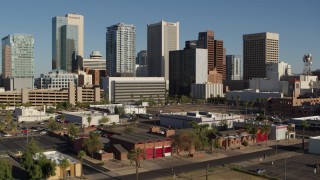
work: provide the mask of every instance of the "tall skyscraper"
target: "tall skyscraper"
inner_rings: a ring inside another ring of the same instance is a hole
[[[33,35],[25,34],[10,34],[2,39],[2,78],[5,79],[5,89],[10,90],[24,88],[33,88],[34,68],[34,39]]]
[[[136,29],[134,25],[128,25],[123,23],[119,23],[109,27],[107,27],[106,40],[106,51],[107,69],[109,72],[109,76],[135,76],[135,65],[136,43]]]
[[[214,60],[214,32],[212,31],[208,31],[204,32],[199,32],[197,44],[197,47],[200,48],[207,49],[208,51],[208,71],[213,70],[215,67],[216,66]]]
[[[208,69],[207,61],[208,63],[207,49],[191,48],[192,49],[185,48],[184,50],[170,51],[169,78],[169,95],[172,96],[179,95],[183,95],[190,96],[191,88],[191,84],[200,84],[205,83],[208,79],[208,73],[207,67]]]
[[[161,22],[153,24],[148,24],[147,29],[147,40],[148,62],[148,77],[165,77],[165,81],[169,79],[169,51],[179,50],[179,22],[174,23],[170,22],[161,21]]]
[[[226,51],[224,47],[223,42],[222,40],[214,40],[214,60],[215,66],[217,70],[218,73],[222,75],[222,79],[225,80],[226,78],[226,68],[225,55],[225,51]]]
[[[54,17],[52,20],[52,69],[62,69],[68,72],[72,72],[72,62],[76,60],[78,54],[83,57],[84,53],[84,18],[82,15],[74,14],[66,14],[65,17]]]
[[[137,55],[137,59],[136,64],[139,64],[140,66],[143,65],[147,65],[147,51],[145,50],[141,50]]]
[[[277,33],[264,32],[264,33],[249,34],[243,35],[243,79],[246,80],[253,78],[266,78],[266,70],[267,64],[274,63],[278,63],[279,59],[279,34]]]
[[[237,55],[226,55],[226,80],[241,80],[241,56]]]

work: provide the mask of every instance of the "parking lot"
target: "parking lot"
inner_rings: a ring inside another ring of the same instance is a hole
[[[265,174],[272,177],[280,179],[300,179],[298,180],[305,179],[320,179],[320,168],[317,168],[314,165],[318,163],[319,165],[320,161],[320,156],[316,155],[306,154],[298,154],[300,155],[292,156],[288,157],[279,159],[280,160],[273,161],[273,165],[272,166],[272,161],[248,167],[248,170],[262,169],[266,170]],[[316,168],[316,172],[314,169]]]
[[[26,148],[27,142],[27,140],[31,140],[31,138],[34,138],[39,144],[43,149],[58,149],[60,150],[65,149],[70,147],[67,142],[61,140],[57,138],[49,136],[50,135],[43,135],[39,136],[33,136],[26,138],[28,137],[16,137],[0,138],[0,154],[5,153],[22,151]]]

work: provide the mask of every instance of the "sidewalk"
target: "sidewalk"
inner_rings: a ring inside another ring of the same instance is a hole
[[[246,148],[237,149],[231,150],[220,149],[216,149],[211,153],[203,151],[199,151],[196,153],[200,153],[200,156],[192,158],[193,157],[184,157],[176,155],[174,156],[151,159],[141,161],[141,167],[139,168],[139,172],[143,172],[171,167],[194,163],[195,162],[199,162],[217,159],[249,153],[270,149],[274,146],[278,144],[284,146],[295,144],[301,142],[301,140],[292,140],[288,143],[287,141],[283,140],[278,142],[274,140],[268,140],[268,147],[266,147],[266,143],[262,142],[258,144],[251,145]],[[104,165],[102,167],[111,171],[105,173],[113,177],[132,174],[136,171],[134,162],[131,166],[129,160],[123,161],[107,160],[109,161],[104,161]],[[253,159],[243,162],[235,163],[242,166],[249,166],[261,163],[271,163],[271,161],[285,157],[289,156],[287,155],[293,156],[300,153],[290,152],[280,153],[276,156],[275,155],[264,158],[262,157],[262,162],[260,162],[260,158]],[[93,163],[97,164],[102,161],[95,160],[88,157],[86,159]]]

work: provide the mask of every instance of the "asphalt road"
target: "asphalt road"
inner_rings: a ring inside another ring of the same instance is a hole
[[[268,156],[276,154],[275,153],[275,149],[271,149],[267,150],[246,154],[243,154],[235,156],[227,157],[219,159],[202,162],[194,163],[186,165],[178,166],[173,166],[173,172],[172,171],[172,167],[171,167],[164,169],[156,170],[145,172],[139,173],[139,179],[143,180],[147,180],[157,178],[163,177],[165,175],[173,175],[173,173],[181,173],[186,172],[204,169],[208,166],[206,165],[213,166],[220,166],[225,164],[236,163],[249,160],[249,159],[253,159],[263,157],[264,155]],[[289,151],[299,151],[301,146],[301,144],[295,144],[297,145],[289,146],[282,146],[278,145],[278,153],[281,153]],[[127,175],[119,177],[116,177],[122,180],[135,179],[136,175],[134,174],[130,174],[132,175]]]

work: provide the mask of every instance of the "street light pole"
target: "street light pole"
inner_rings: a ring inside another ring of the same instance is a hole
[[[285,178],[284,179],[286,180],[286,165],[287,159],[291,156],[289,156],[285,158]]]

